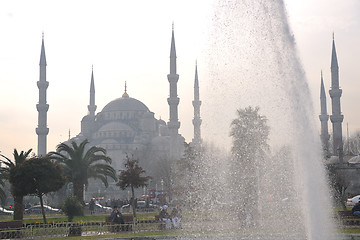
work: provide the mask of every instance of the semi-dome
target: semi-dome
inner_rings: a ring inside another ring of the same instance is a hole
[[[109,103],[103,108],[102,112],[125,111],[143,111],[148,112],[149,110],[145,104],[138,100],[133,98],[127,97],[121,97],[123,98],[118,98],[114,100]]]

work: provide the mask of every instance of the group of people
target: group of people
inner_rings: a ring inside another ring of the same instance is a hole
[[[171,213],[169,214],[167,211],[168,207],[167,205],[163,205],[161,208],[160,214],[159,217],[161,221],[165,222],[165,228],[167,229],[171,229],[172,227],[177,228],[181,227],[180,226],[181,221],[182,217],[182,213],[181,210],[178,205],[172,209]]]
[[[168,207],[167,205],[163,205],[160,212],[159,217],[161,221],[165,222],[165,228],[167,229],[171,229],[172,227],[176,228],[180,228],[180,225],[182,217],[182,212],[178,205],[172,209],[170,215],[167,211]],[[122,214],[118,209],[117,206],[114,206],[110,216],[111,224],[114,225],[119,225],[119,227],[124,224],[124,218]],[[116,231],[120,231],[120,227],[119,229],[113,230]]]

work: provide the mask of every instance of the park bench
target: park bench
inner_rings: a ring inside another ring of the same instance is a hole
[[[338,211],[338,214],[339,218],[352,218],[357,217],[352,214],[352,211],[346,210],[344,211]]]
[[[21,229],[23,226],[22,221],[20,220],[16,220],[14,221],[8,221],[0,222],[0,239],[21,238],[22,236]]]
[[[128,231],[132,231],[133,223],[134,220],[132,215],[123,215],[124,223],[125,224],[113,224],[112,225],[110,216],[106,216],[105,218],[105,222],[107,225],[111,225],[109,227],[109,231],[111,232]]]
[[[352,211],[346,210],[348,211],[338,211],[338,217],[341,221],[344,226],[351,226],[360,225],[360,217],[352,215]]]

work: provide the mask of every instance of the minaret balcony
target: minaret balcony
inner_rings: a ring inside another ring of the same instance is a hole
[[[178,105],[180,100],[178,97],[176,98],[168,98],[167,100],[169,105]]]
[[[324,114],[320,114],[322,115],[319,115],[320,121],[328,121],[329,117],[329,115]]]
[[[36,107],[38,112],[47,112],[49,108],[49,104],[37,104]]]
[[[330,118],[331,122],[334,123],[338,122],[342,122],[344,117],[343,115],[331,115]]]
[[[49,82],[45,81],[39,81],[38,80],[37,85],[39,89],[45,89],[43,88],[47,89],[49,85]]]
[[[342,93],[342,89],[332,89],[330,90],[329,91],[330,97],[332,98],[341,97]]]
[[[169,121],[168,124],[167,123],[169,129],[179,129],[180,127],[180,122],[178,121],[173,122],[175,121]]]
[[[97,106],[95,105],[88,105],[88,110],[91,112],[95,112],[97,108]]]
[[[39,135],[47,135],[49,132],[49,128],[38,127],[37,129],[36,127],[36,134]]]
[[[168,74],[167,77],[169,82],[172,83],[177,83],[179,78],[179,75],[177,74]]]

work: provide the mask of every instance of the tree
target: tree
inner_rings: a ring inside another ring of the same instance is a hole
[[[184,146],[184,152],[183,157],[179,160],[175,161],[172,177],[174,190],[174,193],[178,195],[177,197],[182,197],[181,202],[187,202],[190,207],[195,206],[198,198],[198,191],[204,187],[200,185],[204,182],[200,178],[202,174],[200,171],[201,167],[202,155],[202,150],[198,147],[194,147],[189,144],[185,143]]]
[[[113,167],[110,165],[112,161],[110,157],[106,156],[106,151],[104,148],[93,146],[86,150],[86,145],[90,142],[86,139],[78,145],[75,141],[71,141],[71,146],[64,143],[58,144],[56,152],[51,152],[48,154],[50,158],[60,162],[63,166],[64,170],[64,174],[66,177],[68,182],[72,182],[73,186],[73,195],[84,205],[83,195],[84,191],[84,186],[88,186],[88,179],[91,178],[100,179],[104,183],[105,187],[108,187],[108,177],[109,177],[116,181],[116,173]]]
[[[41,208],[42,206],[42,212],[44,223],[47,223],[43,205],[43,196],[50,192],[54,192],[60,189],[65,183],[65,179],[63,175],[63,170],[60,164],[53,162],[46,157],[36,157],[28,160],[20,166],[16,166],[16,175],[11,175],[9,180],[13,180],[17,179],[19,186],[16,191],[23,195],[34,195],[39,197]],[[16,176],[22,176],[21,178]]]
[[[352,175],[351,170],[349,173],[349,170],[343,168],[337,164],[327,164],[326,167],[327,172],[329,180],[329,182],[333,191],[333,194],[337,203],[340,204],[343,209],[346,210],[346,190],[350,185],[351,181],[350,180]],[[354,176],[355,179],[358,176]]]
[[[269,134],[269,127],[267,124],[267,117],[259,115],[259,106],[254,109],[250,106],[248,108],[242,109],[237,110],[237,118],[232,121],[231,126],[231,130],[230,135],[233,139],[232,152],[238,159],[245,161],[264,156],[265,152],[269,150],[269,146],[267,142]]]
[[[14,149],[14,162],[5,156],[1,154],[0,155],[0,156],[6,160],[1,160],[1,162],[5,164],[6,167],[1,167],[1,173],[5,179],[9,179],[10,185],[11,185],[11,189],[10,189],[14,199],[14,220],[22,220],[23,218],[23,199],[24,195],[20,192],[16,191],[21,187],[19,184],[19,180],[23,177],[15,172],[17,171],[16,165],[17,166],[21,166],[27,159],[32,150],[33,149],[29,149],[27,152],[21,151],[19,155],[16,149]],[[10,175],[14,176],[10,180]]]
[[[145,177],[140,176],[146,172],[143,168],[139,166],[138,161],[132,157],[132,160],[127,154],[125,161],[126,159],[124,166],[125,166],[125,170],[121,170],[119,176],[119,180],[117,184],[122,190],[124,190],[129,187],[131,188],[132,196],[131,200],[131,204],[133,209],[133,215],[136,222],[135,194],[134,189],[137,188],[147,186],[147,181],[151,179],[150,175]]]
[[[237,209],[241,219],[246,219],[253,224],[257,214],[258,198],[259,176],[259,165],[263,163],[266,153],[269,149],[267,142],[269,134],[269,129],[266,117],[259,114],[259,107],[253,108],[250,106],[246,108],[237,110],[237,118],[232,121],[230,135],[233,139],[232,152],[234,160],[231,167],[232,171],[231,177],[233,177],[235,198],[233,202]],[[237,198],[242,195],[241,202],[237,202]]]
[[[360,131],[357,131],[348,138],[347,138],[346,142],[344,139],[344,153],[347,155],[359,155],[360,153]]]
[[[69,223],[70,222],[72,222],[74,216],[82,216],[83,214],[83,209],[82,205],[78,200],[77,198],[71,195],[67,197],[64,204],[62,208],[63,212],[67,215]]]

